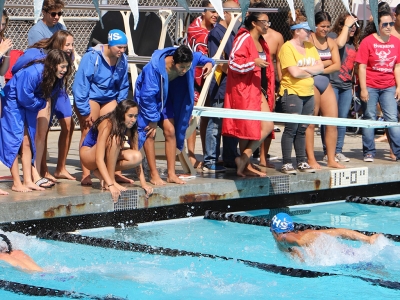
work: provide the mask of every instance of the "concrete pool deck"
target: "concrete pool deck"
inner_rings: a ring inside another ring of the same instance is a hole
[[[195,179],[190,180],[184,185],[169,184],[154,187],[154,193],[149,199],[145,199],[143,190],[137,184],[126,185],[129,190],[123,194],[118,203],[114,204],[109,193],[101,190],[98,180],[94,178],[92,187],[82,187],[79,181],[60,180],[53,188],[27,193],[18,193],[11,191],[12,181],[0,180],[0,188],[10,192],[9,196],[0,196],[0,224],[31,220],[48,219],[52,218],[137,210],[149,208],[159,208],[182,204],[190,206],[208,201],[229,200],[229,204],[236,199],[243,200],[263,197],[264,208],[268,208],[269,199],[275,199],[272,206],[276,207],[279,202],[283,206],[309,202],[309,199],[296,201],[282,202],[276,196],[281,196],[305,193],[310,197],[317,197],[310,202],[319,202],[318,194],[324,191],[323,195],[337,194],[341,187],[345,188],[347,193],[354,191],[359,193],[365,189],[384,183],[388,183],[397,189],[397,185],[400,180],[400,163],[394,162],[389,159],[389,144],[384,142],[376,142],[377,153],[375,161],[371,163],[363,162],[361,135],[346,134],[343,153],[352,160],[344,164],[347,168],[340,171],[326,167],[326,163],[322,161],[323,154],[320,136],[315,133],[315,153],[320,162],[322,169],[314,173],[299,173],[295,175],[286,175],[279,171],[282,165],[280,143],[282,132],[276,134],[276,139],[272,143],[270,151],[271,156],[278,156],[277,160],[273,161],[275,169],[261,169],[267,171],[268,177],[264,178],[238,178],[234,172],[214,174],[208,174],[198,173]],[[67,163],[69,172],[80,179],[81,173],[79,158],[78,147],[80,132],[76,131],[73,136],[72,146],[69,152]],[[50,131],[49,136],[49,159],[48,164],[50,172],[54,172],[56,163],[57,151],[58,131]],[[0,164],[0,176],[10,176],[8,168]],[[196,149],[196,154],[201,160],[201,148],[200,139],[198,135]],[[161,171],[166,170],[166,161],[159,160],[157,165]],[[178,172],[182,172],[179,162],[176,163]],[[376,190],[376,194],[369,195],[383,195],[384,193]],[[128,176],[135,176],[134,172],[127,172]],[[284,126],[278,125],[282,131]]]

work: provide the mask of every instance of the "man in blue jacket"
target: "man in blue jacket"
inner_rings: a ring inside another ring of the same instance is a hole
[[[185,135],[193,108],[194,102],[194,70],[196,66],[203,66],[204,74],[205,77],[211,73],[213,60],[197,52],[192,53],[188,47],[184,45],[177,48],[171,47],[155,51],[150,61],[143,69],[136,82],[135,95],[135,100],[139,103],[138,128],[139,150],[143,145],[150,170],[150,182],[155,185],[165,185],[166,183],[161,178],[156,168],[155,149],[154,141],[156,132],[157,124],[162,128],[165,138],[165,149],[167,160],[167,165],[168,173],[167,182],[181,184],[185,183],[175,174],[175,166],[176,148],[182,150],[184,143]]]

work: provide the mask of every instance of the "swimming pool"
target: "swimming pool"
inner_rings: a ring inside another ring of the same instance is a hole
[[[278,250],[267,227],[208,220],[197,217],[179,220],[154,222],[122,229],[106,228],[79,231],[81,235],[182,250],[227,257],[231,259],[184,256],[173,257],[164,255],[109,249],[27,237],[17,233],[9,234],[16,248],[23,249],[45,269],[46,273],[26,274],[1,263],[0,279],[103,297],[110,294],[121,298],[136,299],[257,299],[261,298],[300,299],[334,299],[343,298],[368,299],[372,294],[374,299],[398,299],[400,291],[375,285],[351,276],[361,276],[367,278],[400,281],[399,244],[382,237],[373,245],[365,245],[356,242],[340,241],[326,236],[316,243],[319,250],[314,249],[315,255],[309,255],[304,263],[292,259]],[[340,202],[326,204],[289,207],[295,222],[334,227],[342,227],[366,231],[375,231],[398,235],[400,222],[400,209]],[[246,265],[240,260],[245,260],[288,267],[344,275],[313,278],[302,278],[279,275]],[[0,299],[26,299],[30,297],[0,290]],[[263,216],[271,214],[269,209],[240,213],[251,216]]]

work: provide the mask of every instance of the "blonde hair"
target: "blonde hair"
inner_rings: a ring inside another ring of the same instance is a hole
[[[296,18],[294,22],[290,10],[288,14],[288,19],[287,21],[290,27],[291,26],[304,22],[307,22],[307,17],[303,15],[300,9],[296,9],[295,12]]]

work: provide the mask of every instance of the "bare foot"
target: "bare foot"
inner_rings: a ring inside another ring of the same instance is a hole
[[[152,183],[154,185],[166,185],[166,182],[160,178],[160,177],[158,174],[154,176],[151,176],[150,181],[149,179],[150,183]]]
[[[259,168],[253,168],[255,167],[251,164],[247,164],[249,165],[247,166],[245,172],[247,176],[247,171],[251,172],[252,173],[256,175],[250,175],[248,176],[253,176],[266,177],[267,175],[266,173],[262,172],[259,170],[257,169]]]
[[[28,192],[32,192],[32,190],[24,185],[23,184],[17,185],[14,184],[11,189],[16,192],[24,192],[22,193]]]
[[[337,168],[341,169],[342,168],[346,168],[346,166],[340,164],[333,159],[333,161],[328,160],[327,165],[328,167],[333,168]]]
[[[49,180],[54,181],[52,182],[57,182],[57,179],[52,175],[48,172],[46,172],[45,176],[42,176],[48,179]]]
[[[394,161],[398,160],[397,159],[396,156],[392,153],[390,155],[390,159]]]
[[[83,178],[82,177],[81,184],[83,186],[92,186],[93,183],[92,182],[90,175],[87,176]]]
[[[25,186],[31,190],[43,191],[46,189],[44,188],[39,186],[32,182],[30,183],[25,184]]]
[[[203,165],[203,162],[199,161],[195,158],[193,157],[189,157],[189,159],[191,163],[195,169],[202,169]]]
[[[131,184],[135,181],[121,174],[117,174],[116,172],[115,177],[116,182],[123,183],[127,183]]]
[[[187,183],[185,182],[179,178],[176,174],[172,174],[174,175],[168,175],[167,178],[167,182],[170,183],[183,184]]]
[[[1,189],[0,190],[0,195],[9,195],[9,193]]]
[[[57,171],[57,169],[54,173],[54,177],[58,179],[77,180],[75,179],[77,178],[73,176],[65,169],[61,171]]]
[[[247,161],[244,161],[240,158],[242,157],[236,157],[235,160],[235,162],[237,166],[237,175],[242,177],[246,177],[246,175],[244,171],[246,167],[247,163]]]
[[[309,158],[308,163],[312,169],[320,170],[321,168],[321,167],[316,160],[310,160]]]

